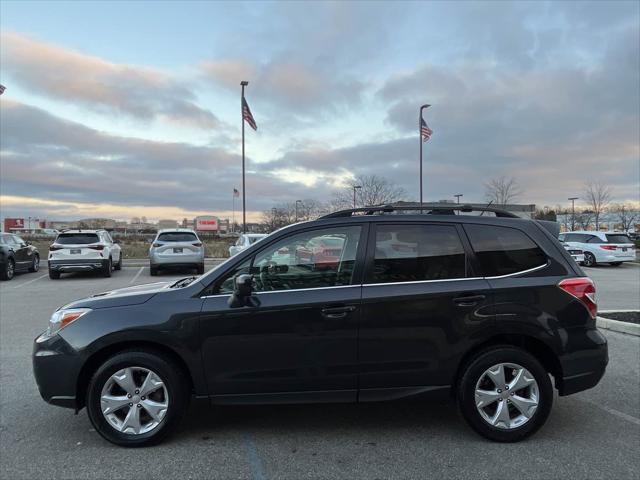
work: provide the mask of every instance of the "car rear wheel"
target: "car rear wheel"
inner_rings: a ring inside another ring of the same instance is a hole
[[[39,269],[39,261],[40,263],[39,255],[35,254],[33,258],[32,265],[29,269],[30,272],[37,272]]]
[[[150,275],[153,276],[157,276],[158,274],[158,267],[152,266],[150,266]]]
[[[4,270],[3,268],[0,272],[0,278],[3,280],[10,280],[14,277],[15,271],[15,264],[13,259],[9,258],[5,265]]]
[[[120,257],[118,262],[114,265],[114,269],[120,271],[122,267],[122,254],[120,254]]]
[[[111,277],[113,268],[113,262],[111,257],[110,257],[107,262],[104,266],[102,272],[104,277]]]
[[[87,409],[89,418],[96,431],[107,440],[117,445],[131,447],[141,447],[159,443],[176,427],[188,406],[189,396],[189,389],[183,373],[170,359],[157,352],[142,350],[132,350],[119,353],[109,359],[98,368],[89,384],[87,394]]]
[[[483,351],[473,357],[464,370],[457,387],[458,407],[465,420],[477,433],[491,440],[501,442],[514,442],[522,440],[536,432],[545,422],[550,412],[553,399],[553,390],[549,375],[537,359],[524,350],[509,346],[497,346]]]
[[[201,275],[204,274],[205,268],[204,264],[199,264],[197,267],[197,273]]]
[[[584,266],[591,267],[595,267],[597,264],[595,257],[592,253],[588,252],[584,252],[584,263],[583,261]]]
[[[49,278],[52,279],[59,279],[60,277],[60,272],[52,271],[54,270],[49,269]]]

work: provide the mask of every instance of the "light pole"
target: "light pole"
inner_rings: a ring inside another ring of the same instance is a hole
[[[571,227],[571,231],[574,231],[575,229],[575,200],[579,199],[579,197],[572,197],[568,198],[572,203],[572,216]]]
[[[460,197],[464,196],[462,195],[464,194],[455,194],[454,197],[456,197],[458,205],[460,202]]]
[[[295,219],[297,223],[298,221],[299,216],[298,209],[298,204],[302,204],[303,202],[300,200],[296,200],[295,205]]]
[[[353,188],[353,207],[355,210],[356,206],[356,190],[362,188],[362,186],[358,185],[354,185]]]

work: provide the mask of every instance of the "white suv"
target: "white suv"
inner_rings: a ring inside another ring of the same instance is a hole
[[[194,231],[190,229],[176,228],[160,230],[154,240],[149,250],[150,266],[150,274],[154,276],[158,275],[160,269],[167,268],[192,268],[196,269],[198,274],[204,274],[204,267],[205,249],[202,242]]]
[[[579,231],[561,233],[559,236],[560,241],[564,242],[570,246],[580,248],[584,253],[584,266],[592,267],[600,263],[608,263],[614,266],[619,266],[622,262],[635,260],[636,256],[634,244],[626,233],[616,232]]]
[[[242,234],[237,240],[235,244],[229,247],[230,258],[238,253],[264,238],[267,237],[267,234]]]
[[[112,270],[120,270],[122,266],[122,258],[120,245],[113,241],[109,233],[104,230],[91,230],[79,229],[77,230],[67,230],[57,235],[54,243],[50,246],[48,258],[49,276],[52,280],[60,278],[61,273],[83,271],[101,271],[104,277],[110,277]]]

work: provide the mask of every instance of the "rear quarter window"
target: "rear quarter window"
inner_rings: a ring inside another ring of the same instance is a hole
[[[464,228],[468,235],[480,267],[482,276],[501,276],[520,272],[544,265],[548,262],[547,256],[534,241],[521,231],[514,228],[485,225],[465,225]]]

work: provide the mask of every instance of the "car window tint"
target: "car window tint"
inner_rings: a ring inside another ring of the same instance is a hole
[[[245,274],[249,273],[250,263],[251,265],[251,259],[248,259],[225,274],[221,279],[217,281],[215,286],[211,293],[214,294],[229,294],[233,293],[234,286],[233,281],[236,276],[241,274]]]
[[[605,243],[600,237],[591,235],[585,235],[586,239],[587,237],[586,243]]]
[[[519,230],[513,228],[483,225],[465,225],[464,228],[468,235],[480,266],[482,276],[496,276],[516,273],[547,264],[547,258],[543,251],[526,235]]]
[[[251,270],[254,275],[254,290],[259,291],[268,291],[313,288],[351,285],[355,264],[356,253],[360,238],[361,227],[357,226],[345,226],[304,232],[281,240],[256,254]],[[332,245],[324,244],[322,240],[328,240]]]
[[[249,242],[249,245],[251,245],[258,241],[259,240],[260,240],[264,237],[248,237]]]
[[[451,226],[423,225],[377,225],[376,230],[376,238],[373,270],[367,283],[383,283],[449,279],[465,277],[465,252],[455,227]]]
[[[73,245],[84,244],[99,243],[99,236],[95,233],[69,233],[67,234],[59,234],[55,242],[55,243],[65,245]]]
[[[610,243],[621,244],[625,244],[632,243],[631,239],[626,235],[624,234],[606,234],[607,239],[609,244]]]
[[[190,232],[165,232],[158,235],[157,241],[166,242],[190,242],[197,241],[197,238],[195,234]]]

